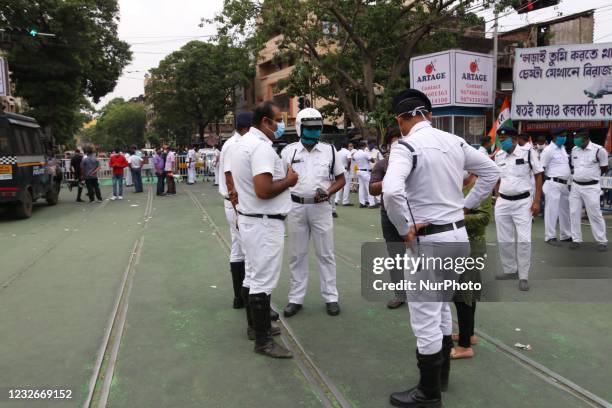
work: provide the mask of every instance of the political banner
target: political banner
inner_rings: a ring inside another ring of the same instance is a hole
[[[582,44],[528,48],[517,48],[515,52],[513,105],[511,116],[513,120],[537,121],[542,120],[612,120],[612,43],[602,43],[600,44]]]

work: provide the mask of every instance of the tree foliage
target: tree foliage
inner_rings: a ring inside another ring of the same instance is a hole
[[[119,10],[117,0],[3,0],[0,4],[0,26],[13,34],[8,56],[18,96],[24,97],[29,107],[29,114],[35,117],[60,144],[70,139],[82,125],[81,109],[87,106],[86,96],[96,101],[113,90],[122,71],[132,58],[128,43],[118,40],[117,27]],[[46,33],[53,33],[55,37],[28,37],[27,32],[32,29]]]
[[[276,38],[279,51],[275,58],[297,61],[289,79],[278,83],[279,88],[285,88],[291,96],[307,95],[312,93],[331,102],[324,110],[338,116],[343,114],[368,137],[372,132],[368,125],[372,123],[381,129],[390,121],[389,106],[392,95],[408,85],[409,61],[412,56],[455,47],[457,36],[466,28],[483,22],[474,12],[475,5],[492,6],[492,1],[460,0],[424,0],[411,2],[403,0],[372,1],[354,0],[265,0],[261,1],[243,0],[226,0],[221,14],[214,20],[221,25],[220,34],[248,46],[256,56],[268,40]]]
[[[234,108],[236,91],[241,87],[246,87],[252,74],[247,53],[242,49],[230,46],[227,42],[214,43],[197,41],[192,41],[160,62],[159,66],[150,71],[150,80],[146,90],[148,102],[152,104],[155,114],[154,126],[160,138],[182,140],[196,131],[202,139],[206,128],[210,124],[221,120]]]
[[[83,136],[88,138],[87,142],[92,142],[102,149],[109,150],[116,147],[121,148],[128,147],[132,145],[143,146],[145,140],[146,108],[142,103],[134,102],[127,102],[121,98],[115,98],[102,108],[98,119],[96,125],[90,128]]]

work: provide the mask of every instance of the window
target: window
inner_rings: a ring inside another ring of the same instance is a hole
[[[8,130],[9,129],[0,127],[0,156],[7,156],[12,155],[12,151],[10,145],[10,141],[8,131]]]

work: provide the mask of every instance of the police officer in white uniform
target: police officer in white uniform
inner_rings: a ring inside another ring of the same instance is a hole
[[[567,139],[567,130],[563,128],[557,128],[552,130],[552,141],[549,145],[545,147],[541,155],[541,163],[545,171],[545,181],[543,187],[543,192],[545,196],[545,209],[544,213],[545,229],[545,241],[554,246],[558,246],[559,242],[557,238],[556,226],[558,221],[560,233],[559,239],[566,242],[571,241],[570,221],[569,210],[569,184],[571,173],[569,163],[569,156],[565,148],[565,144]]]
[[[543,168],[535,153],[529,148],[518,146],[518,133],[516,129],[507,125],[502,125],[497,131],[501,149],[495,156],[495,161],[501,172],[500,181],[496,187],[495,202],[495,218],[497,235],[503,272],[499,279],[519,279],[519,289],[523,291],[529,290],[528,279],[531,257],[531,239],[532,217],[539,213],[541,195]],[[531,175],[535,176],[535,195],[531,194]]]
[[[231,159],[231,174],[238,197],[238,228],[240,232],[240,240],[248,262],[247,273],[243,282],[243,295],[248,298],[247,313],[247,323],[253,328],[255,335],[255,352],[274,358],[291,358],[292,354],[285,348],[274,341],[270,316],[271,293],[277,285],[280,274],[284,246],[285,218],[291,207],[289,188],[297,184],[298,176],[290,166],[286,169],[272,145],[273,140],[282,137],[285,128],[281,112],[277,105],[270,101],[266,101],[257,106],[253,112],[252,127],[232,148]]]
[[[582,242],[581,219],[583,205],[586,210],[593,236],[598,245],[598,251],[607,251],[606,225],[600,207],[600,200],[601,190],[600,183],[601,175],[606,173],[608,169],[608,159],[606,150],[601,146],[591,142],[587,130],[581,129],[572,132],[574,147],[571,152],[571,164],[573,168],[572,184],[569,199],[571,225],[572,247],[577,248]]]
[[[251,125],[252,113],[248,112],[242,112],[237,115],[236,120],[236,130],[233,136],[223,143],[219,159],[221,171],[219,177],[219,193],[223,196],[225,213],[230,229],[231,241],[230,264],[230,268],[232,276],[234,295],[233,307],[237,309],[244,307],[244,301],[241,295],[242,284],[245,276],[245,256],[240,241],[239,231],[237,227],[238,217],[237,211],[235,207],[238,202],[231,174],[231,155],[232,149],[242,136],[247,133]]]
[[[375,199],[369,192],[369,183],[371,175],[371,165],[373,162],[369,152],[366,152],[367,144],[364,140],[359,145],[359,149],[354,152],[352,156],[353,161],[357,164],[358,168],[357,172],[357,176],[359,184],[359,189],[358,193],[359,197],[360,208],[364,208],[368,206],[373,207],[375,206]]]
[[[188,180],[186,184],[191,185],[195,184],[196,180],[196,149],[195,151],[196,146],[192,145],[187,153],[187,164]]]
[[[344,169],[345,184],[343,188],[338,191],[335,196],[335,204],[339,205],[341,200],[343,206],[350,206],[354,205],[350,203],[350,182],[351,152],[344,145],[338,152],[338,156],[342,165]]]
[[[462,243],[458,247],[464,249],[460,255],[454,245],[442,246],[441,252],[450,251],[449,256],[469,256],[468,236],[464,224],[464,211],[478,206],[490,192],[498,179],[499,171],[491,160],[457,136],[435,129],[430,125],[432,104],[424,93],[411,89],[399,94],[393,101],[393,106],[403,138],[391,150],[388,169],[383,181],[383,195],[388,216],[406,242],[411,242],[416,238],[423,243],[429,242]],[[441,403],[441,391],[447,387],[450,369],[450,352],[453,346],[452,337],[452,316],[449,302],[436,301],[432,302],[411,301],[412,293],[408,291],[411,325],[417,340],[417,356],[420,380],[416,387],[404,392],[393,393],[390,398],[391,405],[402,407],[439,407]],[[465,200],[462,193],[462,186],[464,170],[479,175],[476,184]]]
[[[290,166],[299,174],[299,183],[290,189],[293,205],[288,217],[289,261],[291,281],[288,303],[284,310],[284,315],[289,318],[301,310],[308,286],[309,264],[308,254],[310,239],[312,237],[319,268],[321,294],[325,301],[328,315],[334,316],[340,313],[336,283],[336,270],[332,213],[330,198],[345,185],[344,167],[334,146],[319,141],[323,127],[323,118],[318,110],[306,107],[297,114],[295,126],[301,141],[286,146],[281,153],[282,160],[286,166]]]

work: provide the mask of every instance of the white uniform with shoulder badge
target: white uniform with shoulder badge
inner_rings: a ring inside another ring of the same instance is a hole
[[[571,175],[569,163],[569,157],[564,146],[558,146],[552,141],[543,151],[541,157],[541,163],[545,170],[546,180],[543,186],[543,192],[545,195],[545,209],[544,213],[545,229],[545,240],[548,241],[557,237],[556,230],[556,225],[558,220],[560,233],[560,240],[566,240],[571,238],[569,207],[569,180]]]
[[[290,189],[292,201],[292,206],[288,216],[289,265],[291,274],[291,284],[288,302],[302,305],[307,289],[309,270],[308,252],[310,239],[312,237],[319,267],[321,294],[326,303],[338,301],[338,294],[336,286],[336,266],[334,252],[334,243],[332,209],[329,200],[315,204],[314,198],[318,187],[327,190],[334,183],[336,177],[345,173],[342,161],[334,146],[326,143],[317,142],[309,152],[300,141],[285,147],[281,153],[281,157],[285,166],[291,165],[294,170],[299,176],[298,183]]]
[[[352,158],[358,167],[357,174],[359,185],[359,190],[358,192],[360,205],[366,205],[366,201],[371,206],[375,205],[375,199],[369,192],[369,184],[371,176],[370,159],[370,154],[363,149],[359,149],[354,152]]]
[[[516,145],[511,154],[501,150],[495,155],[495,161],[501,172],[499,191],[499,196],[495,204],[495,218],[498,242],[500,247],[500,255],[504,274],[513,274],[518,272],[519,279],[527,281],[531,259],[531,242],[532,214],[531,209],[533,198],[531,191],[531,179],[533,175],[543,172],[543,167],[531,149],[526,149]]]
[[[236,132],[233,136],[224,143],[222,147],[219,159],[220,174],[219,175],[219,193],[224,197],[224,206],[226,218],[230,227],[231,245],[230,262],[238,262],[245,261],[245,256],[240,241],[240,236],[238,228],[238,215],[229,199],[225,173],[231,171],[231,154],[233,149],[242,136]]]
[[[601,146],[589,141],[586,147],[582,149],[575,146],[571,152],[571,164],[573,167],[573,180],[569,197],[569,201],[571,222],[571,233],[573,242],[578,243],[582,243],[581,218],[583,205],[586,210],[594,239],[601,245],[606,245],[608,241],[606,234],[606,224],[600,208],[600,202],[601,188],[600,184],[601,174],[601,167],[608,166],[608,156],[606,150]]]
[[[344,172],[346,183],[344,187],[336,193],[335,198],[335,204],[338,205],[342,199],[342,204],[345,205],[350,203],[350,170],[351,154],[349,150],[343,147],[338,151],[338,157],[341,164],[344,169]]]

